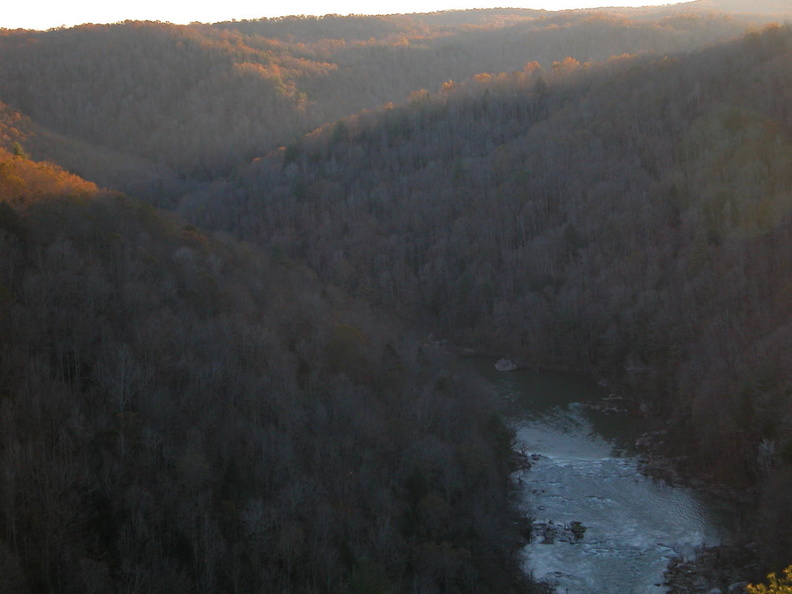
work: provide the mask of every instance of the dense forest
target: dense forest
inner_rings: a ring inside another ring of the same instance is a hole
[[[0,554],[4,592],[529,592],[517,558],[526,532],[510,496],[511,435],[489,390],[424,339],[429,333],[481,352],[504,352],[531,366],[573,369],[607,381],[632,397],[665,438],[664,451],[690,478],[739,491],[754,520],[742,528],[769,571],[792,562],[792,300],[792,29],[755,15],[712,12],[723,4],[712,1],[674,7],[566,12],[490,10],[382,17],[295,17],[188,26],[134,22],[38,32],[0,30]]]
[[[173,206],[169,199],[217,175],[229,173],[240,161],[258,156],[324,123],[389,102],[401,102],[418,89],[438,90],[448,80],[462,81],[479,73],[521,71],[527,63],[538,62],[546,68],[570,55],[581,63],[627,53],[682,51],[741,34],[753,18],[667,8],[616,12],[472,11],[388,17],[300,17],[186,26],[150,22],[92,25],[42,32],[0,30],[0,100],[22,111],[50,133],[30,146],[37,158],[52,159],[89,178],[165,206]],[[67,137],[56,142],[51,133]]]
[[[539,67],[514,74],[478,76],[468,82],[417,96],[404,105],[344,118],[242,168],[211,191],[186,196],[181,211],[203,225],[229,229],[306,261],[325,278],[462,343],[511,352],[532,364],[582,368],[638,390],[665,417],[688,467],[714,481],[762,487],[761,538],[776,563],[792,556],[792,539],[780,528],[792,510],[792,442],[789,289],[791,280],[792,116],[792,30],[775,25],[735,42],[676,57],[622,57],[587,67],[570,58],[547,72]]]
[[[253,246],[209,236],[142,202],[105,191],[56,167],[0,150],[0,448],[0,572],[3,592],[335,592],[406,591],[518,591],[520,578],[513,555],[519,542],[508,489],[511,436],[484,390],[454,370],[420,340],[319,280],[311,271],[289,259],[265,256]]]

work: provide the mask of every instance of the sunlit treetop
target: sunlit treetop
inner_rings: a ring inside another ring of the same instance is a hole
[[[779,578],[774,572],[767,576],[768,582],[766,585],[762,584],[756,585],[750,585],[746,588],[749,594],[792,594],[792,565],[783,570],[783,576]]]

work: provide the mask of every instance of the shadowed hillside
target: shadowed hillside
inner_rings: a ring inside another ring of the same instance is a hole
[[[507,492],[511,436],[482,390],[458,376],[429,348],[292,261],[267,257],[252,246],[211,236],[139,201],[100,191],[92,184],[53,166],[0,150],[0,443],[0,572],[3,592],[365,592],[367,587],[403,591],[417,584],[425,592],[468,592],[474,586],[500,592],[525,591],[514,554],[521,540]]]
[[[792,118],[788,89],[792,88],[792,34],[788,28],[774,26],[733,43],[678,58],[621,58],[584,66],[572,59],[510,75],[476,77],[470,82],[415,96],[406,104],[343,119],[245,167],[232,180],[186,198],[181,210],[202,223],[230,229],[285,253],[304,258],[323,277],[464,343],[509,351],[534,364],[581,368],[605,375],[647,399],[679,448],[671,452],[687,469],[712,481],[763,489],[762,518],[755,527],[769,558],[779,563],[792,556],[792,542],[776,528],[788,522],[792,442],[791,406],[792,330],[788,314],[792,227]]]
[[[38,32],[0,30],[0,477],[0,572],[3,592],[528,592],[516,554],[526,534],[510,499],[511,437],[489,392],[418,337],[433,334],[481,352],[501,352],[532,366],[580,370],[633,397],[633,410],[649,417],[660,453],[698,485],[729,489],[743,505],[742,538],[755,543],[764,567],[779,568],[792,560],[792,267],[792,31],[785,25],[758,26],[780,7],[769,0],[742,17],[708,10],[741,10],[742,3],[708,0],[684,6],[586,11],[483,10],[381,17],[300,17],[188,26],[135,22]]]

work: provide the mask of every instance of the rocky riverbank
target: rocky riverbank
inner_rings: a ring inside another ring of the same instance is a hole
[[[651,404],[626,393],[611,383],[601,379],[599,383],[601,397],[572,400],[568,403],[570,410],[589,409],[597,418],[612,417],[617,426],[627,425],[635,427],[635,432],[618,430],[634,447],[627,446],[624,453],[639,460],[641,474],[671,486],[691,488],[744,509],[751,509],[751,494],[718,487],[683,470],[691,465],[683,458],[673,458],[667,455],[671,432],[653,413]],[[751,546],[728,543],[722,546],[702,548],[692,560],[673,559],[664,575],[657,575],[656,582],[672,593],[736,594],[744,592],[748,582],[756,583],[764,579]],[[587,526],[576,522],[574,531],[572,521],[585,517],[560,518],[559,514],[547,514],[547,519],[524,518],[523,535],[527,542],[549,550],[556,546],[568,546],[575,548],[588,542]],[[512,465],[514,469],[533,473],[535,465],[540,464],[540,454],[530,450],[516,450],[513,455]],[[516,359],[494,359],[488,367],[506,371],[525,369]],[[564,406],[565,395],[560,391],[558,395],[560,405]],[[545,587],[553,588],[554,579],[548,578]],[[510,373],[505,373],[509,383],[515,381]],[[564,588],[556,585],[558,591],[563,592]],[[640,434],[650,428],[651,432]]]
[[[686,456],[670,457],[665,454],[669,433],[665,428],[646,433],[636,439],[635,446],[639,453],[641,473],[676,487],[688,487],[707,494],[737,507],[748,509],[755,504],[756,494],[753,490],[731,488],[725,485],[706,481],[702,477],[681,471],[690,465],[689,460]]]
[[[680,558],[672,559],[664,575],[663,585],[673,594],[745,594],[747,584],[761,582],[764,577],[753,545],[744,541],[738,533],[735,542],[699,549],[693,559],[687,560]],[[708,482],[699,477],[682,472],[688,461],[685,457],[673,458],[664,455],[669,437],[668,429],[660,429],[642,434],[636,441],[635,446],[639,453],[640,469],[643,474],[653,479],[675,487],[691,488],[736,508],[750,509],[755,499],[754,493]],[[598,401],[586,404],[587,408],[608,414],[650,416],[649,407],[616,392]]]
[[[761,581],[759,566],[753,548],[748,545],[738,546],[732,545],[700,549],[693,560],[672,559],[664,576],[664,584],[673,594],[692,594],[696,593],[717,594],[745,594],[747,584]]]
[[[677,558],[671,561],[665,574],[664,585],[674,594],[704,593],[709,594],[743,594],[748,583],[757,583],[763,579],[755,549],[752,544],[740,540],[743,536],[736,534],[736,542],[698,550],[695,558],[688,560]],[[641,454],[641,472],[648,476],[673,486],[691,488],[728,503],[736,508],[749,509],[753,502],[754,494],[707,482],[698,477],[687,475],[681,472],[687,460],[683,458],[670,458],[663,455],[668,434],[665,429],[643,434],[635,443]]]

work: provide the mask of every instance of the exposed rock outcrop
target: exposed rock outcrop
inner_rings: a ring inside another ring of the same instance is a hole
[[[516,371],[519,367],[515,362],[509,359],[505,358],[501,358],[496,362],[494,366],[496,370],[505,372],[510,371]]]

